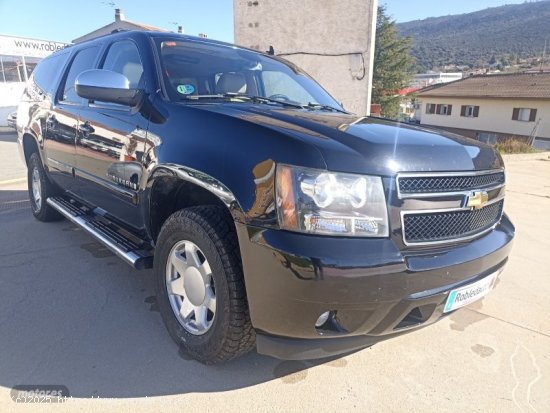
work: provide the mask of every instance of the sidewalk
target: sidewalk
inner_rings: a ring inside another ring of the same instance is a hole
[[[0,185],[23,182],[26,177],[26,167],[23,163],[18,152],[16,134],[14,129],[6,127],[0,127]]]

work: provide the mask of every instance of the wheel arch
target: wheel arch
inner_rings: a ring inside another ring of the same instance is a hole
[[[212,205],[221,207],[232,217],[232,221],[244,222],[244,213],[234,195],[223,183],[207,174],[183,166],[170,164],[157,166],[149,176],[147,184],[148,200],[145,213],[148,230],[152,240],[156,242],[163,224],[170,215],[179,210],[195,206]]]
[[[23,155],[26,163],[28,166],[29,159],[33,152],[37,152],[41,158],[41,155],[38,142],[35,136],[28,132],[25,132],[22,137],[22,143],[21,143],[23,151]]]

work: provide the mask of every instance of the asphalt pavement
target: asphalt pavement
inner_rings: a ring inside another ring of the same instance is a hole
[[[0,411],[117,411],[140,412],[163,411],[314,411],[499,412],[550,412],[550,400],[550,160],[547,154],[507,157],[508,181],[505,209],[517,226],[517,237],[510,260],[495,290],[484,299],[427,328],[393,339],[344,357],[317,362],[282,361],[252,353],[241,359],[219,366],[207,367],[183,357],[164,329],[157,308],[151,272],[134,270],[69,222],[41,223],[32,218],[24,180],[25,169],[16,152],[15,135],[0,130]],[[20,384],[65,385],[72,397],[62,404],[15,404],[10,395],[13,387]]]

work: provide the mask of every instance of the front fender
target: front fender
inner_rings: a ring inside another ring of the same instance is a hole
[[[205,173],[183,165],[175,164],[162,164],[153,166],[148,172],[146,188],[150,191],[156,181],[164,177],[170,177],[190,183],[206,190],[225,205],[231,211],[233,218],[244,223],[246,215],[241,206],[232,192],[219,180]]]
[[[146,179],[150,181],[163,174],[168,174],[197,185],[213,194],[230,209],[235,219],[245,224],[277,228],[274,185],[276,164],[281,163],[299,165],[321,169],[327,168],[319,151],[309,143],[297,136],[297,132],[285,131],[257,124],[232,113],[218,113],[198,107],[175,105],[165,105],[168,116],[166,122],[161,125],[151,123],[147,133],[148,141],[145,153]]]

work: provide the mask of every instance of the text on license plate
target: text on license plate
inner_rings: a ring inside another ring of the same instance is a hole
[[[491,291],[500,272],[495,272],[476,282],[457,289],[451,290],[443,311],[445,313],[460,308],[480,299]]]

